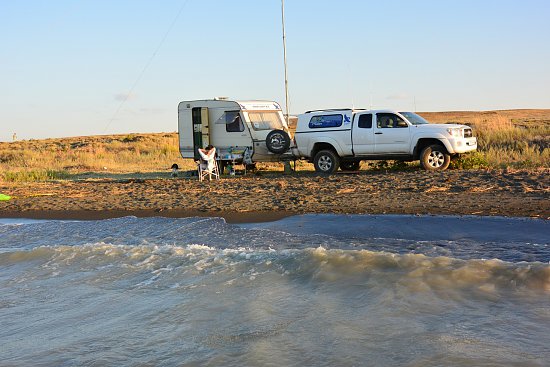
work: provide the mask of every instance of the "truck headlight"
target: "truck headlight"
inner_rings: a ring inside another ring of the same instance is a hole
[[[447,131],[452,137],[461,137],[463,136],[461,128],[448,128]]]

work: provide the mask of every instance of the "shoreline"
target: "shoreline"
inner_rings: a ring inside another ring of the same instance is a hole
[[[265,211],[236,212],[232,211],[214,212],[209,212],[193,210],[176,209],[178,210],[39,210],[17,211],[0,211],[0,219],[24,219],[47,220],[80,220],[84,221],[109,219],[133,216],[140,218],[156,217],[177,218],[202,217],[221,217],[225,219],[227,223],[256,223],[277,221],[284,218],[305,213]]]
[[[325,176],[306,174],[284,175],[280,174],[250,175],[207,182],[182,178],[143,179],[21,182],[13,183],[0,182],[0,193],[12,196],[12,200],[0,201],[0,218],[97,220],[126,216],[147,217],[224,217],[228,223],[268,222],[299,214],[350,214],[455,215],[494,216],[550,219],[550,172],[457,170],[440,172],[409,171],[403,172],[363,172]]]
[[[0,219],[47,220],[89,221],[104,220],[127,217],[148,218],[154,217],[173,218],[191,218],[195,217],[208,218],[222,218],[229,224],[250,224],[275,222],[289,217],[303,215],[350,215],[381,216],[445,217],[498,218],[511,218],[550,221],[550,218],[546,218],[539,216],[515,216],[499,214],[483,214],[451,213],[401,213],[397,212],[393,213],[384,212],[376,213],[344,213],[310,212],[266,211],[237,212],[231,211],[209,212],[190,210],[100,210],[96,211],[82,210],[61,210],[57,211],[39,210],[32,210],[28,211],[0,211]]]

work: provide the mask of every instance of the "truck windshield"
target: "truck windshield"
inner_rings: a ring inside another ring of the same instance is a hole
[[[254,130],[268,130],[283,129],[283,124],[281,120],[280,115],[278,111],[263,111],[259,112],[249,112],[248,116]]]
[[[429,124],[429,122],[420,116],[414,113],[410,112],[400,112],[400,114],[404,116],[410,123],[414,125],[418,125]]]

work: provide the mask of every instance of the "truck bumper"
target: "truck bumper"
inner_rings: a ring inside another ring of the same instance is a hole
[[[477,150],[477,141],[476,137],[469,137],[471,138],[466,138],[448,139],[450,150],[448,146],[447,148],[451,154],[460,154]]]

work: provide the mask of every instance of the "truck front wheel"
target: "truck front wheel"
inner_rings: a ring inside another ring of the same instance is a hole
[[[423,169],[431,171],[444,170],[448,168],[451,159],[450,155],[443,146],[438,144],[434,144],[426,147],[422,151],[420,157],[420,164]]]
[[[320,173],[329,174],[336,172],[338,170],[340,163],[340,159],[334,151],[330,150],[321,150],[315,155],[313,163],[316,171]]]

